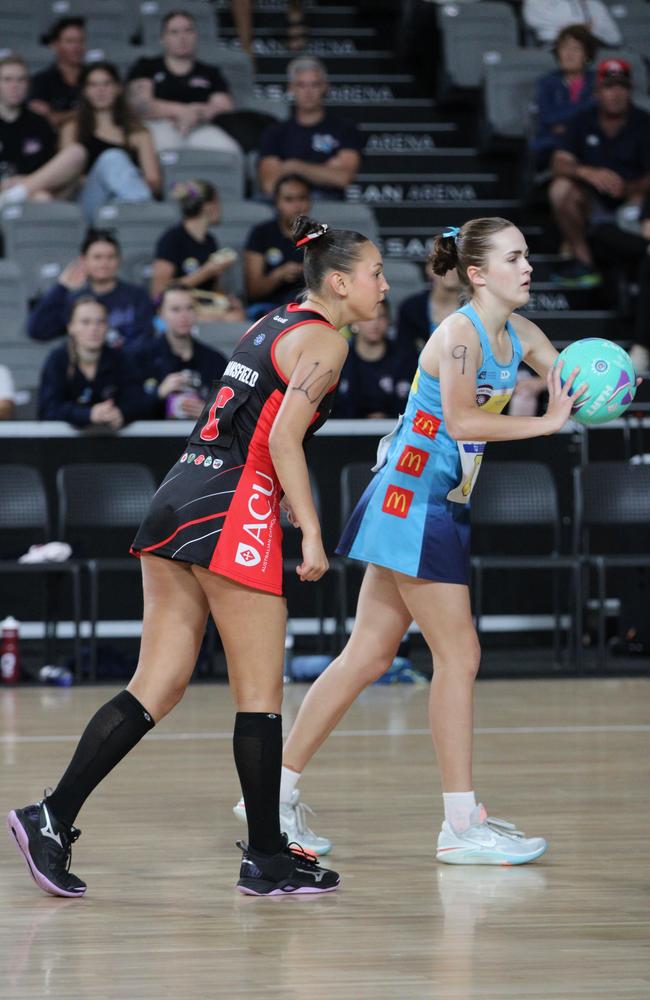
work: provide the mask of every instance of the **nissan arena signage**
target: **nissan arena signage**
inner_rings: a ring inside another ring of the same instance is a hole
[[[417,181],[400,183],[387,181],[385,182],[363,182],[349,185],[346,189],[346,198],[348,202],[376,205],[392,205],[422,203],[443,203],[470,202],[478,200],[475,187],[470,183],[424,182]]]

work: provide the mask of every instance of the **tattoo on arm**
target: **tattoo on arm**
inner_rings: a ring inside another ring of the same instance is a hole
[[[314,362],[312,369],[305,377],[301,383],[292,387],[293,391],[302,392],[311,404],[318,404],[329,388],[334,374],[333,368],[325,371],[320,371],[320,362]]]
[[[457,345],[452,351],[452,356],[453,358],[461,361],[461,374],[465,374],[465,367],[466,363],[467,351],[468,350],[466,345]]]

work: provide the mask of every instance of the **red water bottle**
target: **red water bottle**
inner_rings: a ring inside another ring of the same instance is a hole
[[[0,625],[0,672],[2,683],[9,685],[18,683],[20,676],[19,628],[19,622],[10,615]]]

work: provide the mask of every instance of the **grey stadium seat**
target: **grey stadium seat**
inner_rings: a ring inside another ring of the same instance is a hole
[[[392,306],[393,318],[395,318],[400,304],[404,299],[423,290],[425,286],[425,282],[421,269],[414,262],[389,259],[384,260],[384,273],[389,283],[390,287],[387,297]]]
[[[244,248],[251,228],[255,225],[273,218],[274,212],[270,205],[249,201],[225,201],[222,207],[222,220],[218,226],[212,232],[221,248],[230,247],[238,253],[238,259],[222,276],[220,284],[224,291],[239,294],[244,293],[244,281],[243,262]]]
[[[437,17],[442,37],[444,79],[443,84],[461,88],[475,88],[481,86],[484,75],[484,55],[516,46],[518,42],[518,26],[513,9],[507,4],[486,0],[482,3],[461,5],[450,3],[438,9]]]
[[[252,325],[252,321],[243,321],[239,322],[205,322],[199,324],[198,340],[219,351],[229,358],[236,345],[248,328]]]
[[[5,256],[18,264],[23,273],[27,294],[30,298],[43,292],[55,282],[66,264],[78,256],[80,244],[85,227],[78,205],[64,202],[34,203],[26,202],[21,204],[6,205],[0,215],[0,221],[5,243]]]
[[[194,179],[208,180],[216,186],[223,204],[230,200],[242,200],[244,196],[245,174],[245,164],[243,154],[236,152],[185,149],[187,150],[163,150],[159,157],[164,173],[166,192],[170,190],[176,182]]]
[[[246,52],[221,45],[212,48],[209,54],[211,62],[221,71],[229,86],[235,104],[238,109],[248,108],[250,102],[254,102],[255,98],[254,83],[254,70],[251,58]]]
[[[122,272],[126,279],[141,284],[149,281],[156,242],[163,232],[180,221],[180,215],[177,205],[171,202],[151,202],[149,203],[116,203],[104,206],[99,210],[95,222],[99,227],[113,230],[120,244],[122,252]]]
[[[0,342],[3,346],[4,353],[4,343],[19,340],[24,334],[25,323],[27,311],[27,297],[21,269],[16,262],[9,260],[0,260]]]
[[[323,200],[313,205],[311,215],[315,216],[319,221],[326,223],[332,228],[345,229],[357,231],[365,235],[374,242],[379,242],[379,231],[376,218],[371,208],[364,204],[329,201]]]
[[[539,78],[554,69],[556,64],[552,54],[546,50],[526,48],[514,48],[500,52],[499,57],[486,66],[484,95],[487,125],[494,134],[505,137],[523,137],[531,132],[534,121],[536,86]]]
[[[139,14],[136,4],[128,0],[65,0],[65,16],[80,16],[86,19],[87,48],[109,48],[114,45],[127,44],[135,33],[139,25]],[[52,20],[61,15],[63,3],[54,3]],[[106,58],[113,62],[109,52]]]
[[[646,58],[650,58],[650,8],[645,0],[627,0],[627,2],[611,4],[610,12],[615,19],[623,40],[623,46],[642,53]]]

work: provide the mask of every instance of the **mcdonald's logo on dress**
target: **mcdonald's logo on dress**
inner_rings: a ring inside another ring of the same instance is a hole
[[[400,456],[396,466],[397,471],[419,478],[421,475],[430,456],[426,451],[407,445]]]
[[[417,410],[413,422],[413,431],[432,440],[436,437],[441,421],[441,420],[434,415],[421,410]]]
[[[402,518],[406,518],[414,495],[413,491],[391,484],[387,489],[382,507],[382,511],[388,514]]]

